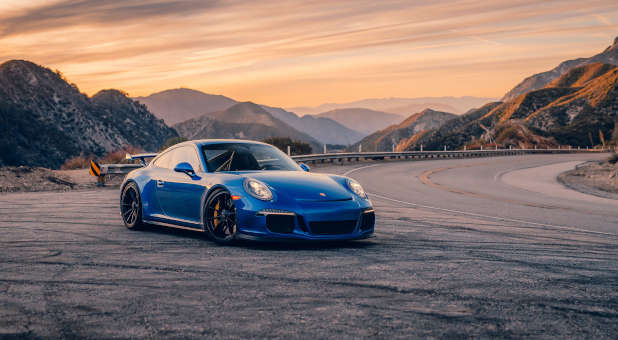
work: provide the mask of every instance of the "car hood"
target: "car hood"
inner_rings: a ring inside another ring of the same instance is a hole
[[[330,176],[325,174],[315,174],[302,171],[257,171],[255,172],[246,172],[242,174],[246,177],[256,179],[266,184],[274,190],[278,196],[285,196],[300,201],[326,201],[347,200],[352,199],[352,193],[343,185]]]

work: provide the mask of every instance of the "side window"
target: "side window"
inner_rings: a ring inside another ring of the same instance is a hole
[[[174,150],[167,152],[156,159],[153,163],[154,166],[161,168],[171,169],[173,166],[171,163],[173,156]]]
[[[172,163],[171,168],[175,167],[178,163],[183,162],[188,162],[193,168],[197,173],[201,169],[199,160],[198,160],[196,151],[190,146],[186,146],[173,150],[174,154]]]

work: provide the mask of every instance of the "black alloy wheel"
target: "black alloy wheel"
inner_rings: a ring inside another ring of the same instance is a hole
[[[121,196],[121,215],[124,225],[129,229],[137,229],[143,225],[142,218],[142,208],[140,196],[137,187],[135,183],[131,182],[126,185],[123,190]]]
[[[236,209],[231,196],[226,190],[218,189],[210,195],[205,205],[205,212],[204,217],[206,233],[216,242],[222,244],[229,244],[234,241],[237,231]]]

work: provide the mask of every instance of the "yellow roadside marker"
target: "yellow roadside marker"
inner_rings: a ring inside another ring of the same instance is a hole
[[[92,176],[99,177],[101,174],[101,168],[99,164],[94,160],[91,160],[90,163],[90,167],[89,171]]]

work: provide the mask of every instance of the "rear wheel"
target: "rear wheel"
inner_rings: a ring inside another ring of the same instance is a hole
[[[210,195],[205,205],[205,217],[204,221],[206,231],[211,238],[216,242],[222,244],[229,244],[234,241],[237,231],[237,219],[235,206],[231,196],[226,190],[218,189]]]
[[[138,229],[143,226],[142,217],[142,207],[141,200],[137,186],[135,183],[131,182],[126,185],[123,190],[121,196],[121,215],[124,225],[129,229]]]

